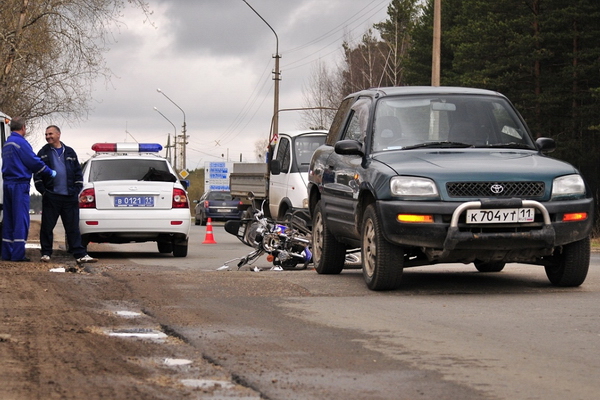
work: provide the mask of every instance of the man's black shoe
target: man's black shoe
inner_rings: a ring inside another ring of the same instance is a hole
[[[18,260],[14,260],[17,262],[29,262],[31,261],[30,258],[26,257],[22,258],[24,259]]]

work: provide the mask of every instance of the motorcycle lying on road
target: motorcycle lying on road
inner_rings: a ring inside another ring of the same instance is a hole
[[[248,197],[252,204],[245,212],[240,220],[229,220],[224,224],[225,231],[235,236],[244,244],[255,249],[245,256],[227,261],[220,269],[228,269],[228,263],[239,259],[237,264],[238,270],[243,266],[251,264],[264,254],[267,254],[267,261],[272,262],[274,269],[290,270],[299,269],[306,269],[312,258],[312,254],[310,250],[311,240],[310,230],[307,226],[308,215],[302,210],[287,214],[283,221],[276,221],[265,216],[264,209],[265,201],[263,201],[260,208],[256,207],[254,194],[249,193]]]

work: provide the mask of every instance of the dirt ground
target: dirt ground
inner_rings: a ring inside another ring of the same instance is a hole
[[[39,249],[27,248],[27,255],[33,262],[0,262],[0,311],[2,315],[0,326],[0,400],[31,399],[139,399],[256,398],[248,389],[232,383],[227,373],[209,362],[195,349],[172,335],[154,340],[114,337],[118,334],[162,332],[145,313],[124,318],[119,311],[134,309],[128,287],[104,273],[76,269],[73,257],[55,245],[52,263],[39,262]],[[29,244],[38,240],[39,222],[32,221]],[[49,272],[50,268],[66,268],[67,273]],[[229,389],[227,397],[218,393],[225,387]],[[143,327],[132,331],[130,326]]]

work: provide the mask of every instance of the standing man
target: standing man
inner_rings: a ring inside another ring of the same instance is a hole
[[[25,254],[25,244],[28,236],[30,221],[29,213],[30,203],[30,183],[33,173],[37,173],[50,181],[57,173],[48,167],[33,151],[32,147],[24,137],[26,133],[26,124],[24,118],[18,117],[11,120],[11,134],[2,148],[2,163],[4,215],[1,254],[3,260],[12,261],[30,261]]]
[[[47,144],[42,147],[38,153],[41,160],[49,167],[56,171],[56,175],[52,181],[45,180],[41,174],[35,174],[35,187],[42,195],[42,217],[40,234],[41,252],[41,261],[49,262],[52,254],[53,240],[53,231],[60,215],[66,234],[68,250],[74,255],[78,264],[83,263],[92,263],[98,261],[88,255],[86,249],[82,244],[79,226],[79,210],[78,197],[83,185],[82,170],[76,154],[72,148],[65,145],[60,141],[61,131],[56,125],[51,125],[46,128],[45,137]]]

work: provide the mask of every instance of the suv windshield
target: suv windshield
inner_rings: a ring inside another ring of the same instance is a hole
[[[154,159],[123,159],[99,160],[95,160],[91,163],[90,168],[89,182],[123,180],[142,180],[152,167],[157,171],[169,172],[168,166],[166,160]]]
[[[374,122],[374,131],[372,141],[373,151],[381,151],[406,148],[433,147],[508,147],[536,149],[533,142],[513,107],[505,99],[493,96],[467,95],[435,95],[431,96],[400,96],[381,99],[377,104]]]

